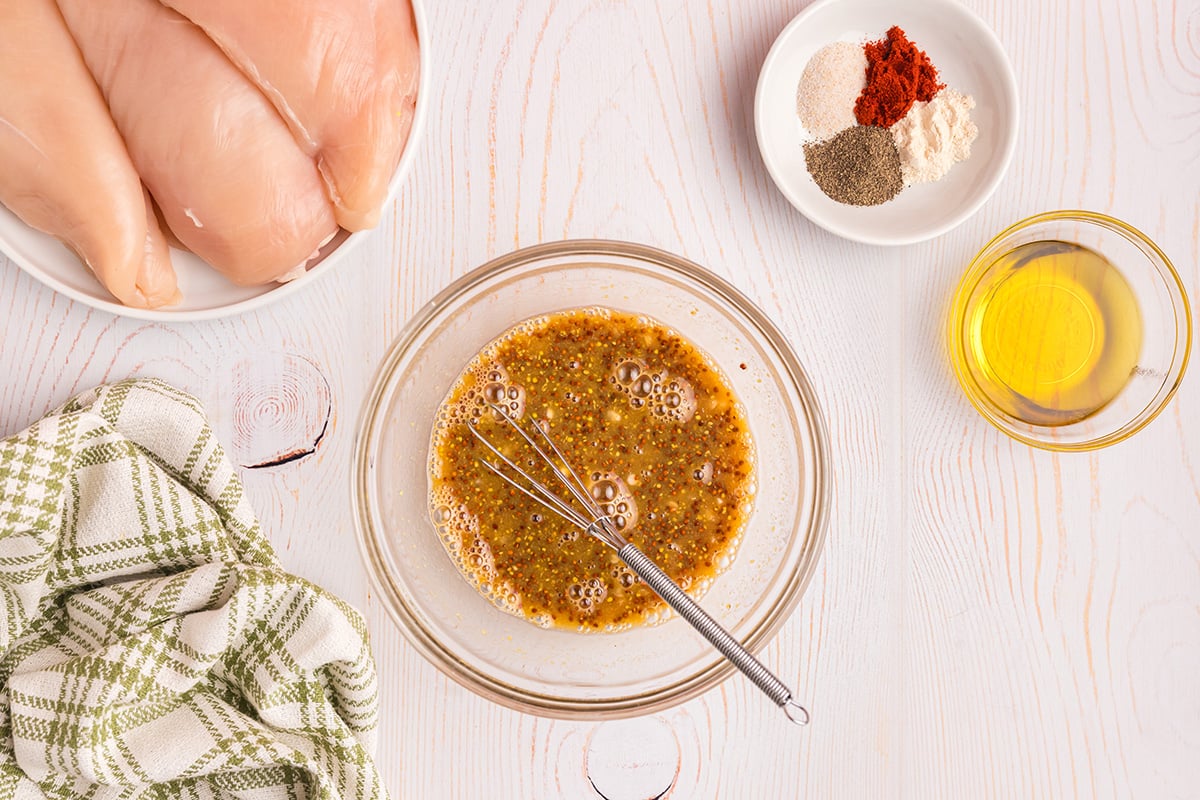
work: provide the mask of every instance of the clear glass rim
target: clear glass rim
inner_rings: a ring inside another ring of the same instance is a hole
[[[459,659],[432,634],[406,604],[387,563],[367,499],[371,471],[370,458],[385,397],[399,364],[427,327],[436,321],[444,308],[504,272],[544,259],[565,257],[625,257],[656,266],[699,285],[736,309],[762,337],[779,359],[801,403],[800,424],[805,425],[813,448],[811,462],[815,504],[807,530],[792,533],[806,537],[804,551],[811,554],[798,560],[781,593],[761,622],[746,635],[742,645],[755,652],[771,640],[791,615],[815,573],[824,546],[831,495],[827,430],[812,385],[783,334],[756,305],[730,283],[687,259],[645,245],[609,240],[579,239],[540,244],[513,251],[492,260],[452,282],[412,317],[396,338],[377,370],[361,412],[355,438],[351,487],[357,542],[368,573],[389,615],[408,641],[432,664],[457,683],[507,707],[537,715],[571,719],[607,719],[650,713],[677,705],[711,689],[737,670],[731,663],[722,658],[676,682],[646,692],[596,700],[566,699],[518,688],[483,673]]]
[[[947,324],[947,336],[956,380],[973,407],[994,427],[1016,440],[1037,448],[1057,452],[1082,452],[1100,449],[1128,439],[1143,429],[1165,409],[1181,384],[1189,361],[1192,341],[1191,309],[1183,282],[1170,260],[1150,238],[1134,226],[1102,213],[1075,209],[1037,213],[1013,223],[991,238],[976,254],[968,265],[955,291]],[[1014,427],[988,404],[974,380],[964,369],[966,355],[962,327],[971,293],[991,264],[989,257],[1002,242],[1023,230],[1045,222],[1072,221],[1106,228],[1124,236],[1145,250],[1149,261],[1171,296],[1177,331],[1174,353],[1165,379],[1154,401],[1116,430],[1095,438],[1076,442],[1059,442],[1036,437]]]

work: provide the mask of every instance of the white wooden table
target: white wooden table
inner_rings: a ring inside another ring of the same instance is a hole
[[[634,798],[652,796],[674,783],[669,797],[1200,797],[1200,370],[1193,369],[1170,409],[1134,439],[1093,455],[1051,455],[1009,441],[976,416],[953,382],[942,339],[943,317],[955,282],[974,250],[1002,226],[1034,211],[1078,206],[1115,214],[1146,230],[1175,261],[1193,298],[1200,298],[1200,7],[1196,0],[969,0],[997,31],[1015,63],[1025,114],[1013,168],[993,199],[961,229],[925,245],[885,250],[844,242],[810,225],[774,190],[754,146],[751,109],[757,70],[772,40],[805,2],[430,2],[435,91],[421,157],[393,211],[353,264],[308,291],[259,313],[215,323],[167,326],[120,319],[65,301],[0,258],[0,433],[13,432],[89,385],[133,375],[160,376],[198,395],[209,407],[285,565],[364,608],[371,626],[385,709],[379,759],[395,798],[589,798],[589,738],[660,741],[642,772],[623,782]],[[619,728],[525,717],[482,700],[444,678],[407,645],[370,591],[354,540],[348,470],[357,417],[375,367],[407,318],[450,280],[511,248],[566,237],[605,237],[650,243],[688,256],[735,282],[780,323],[812,376],[829,423],[836,481],[827,547],[808,596],[763,657],[812,707],[814,723],[795,730],[740,677],[675,710]]]

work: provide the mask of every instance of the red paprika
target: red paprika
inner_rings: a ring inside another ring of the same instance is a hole
[[[886,38],[865,44],[864,51],[868,61],[867,82],[856,101],[855,116],[860,125],[889,127],[901,119],[917,100],[927,102],[946,85],[938,82],[938,73],[925,52],[916,47],[899,26],[893,26],[886,33]]]

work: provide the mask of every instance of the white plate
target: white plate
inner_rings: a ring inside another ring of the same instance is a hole
[[[897,245],[919,242],[944,234],[971,216],[988,199],[1006,172],[1015,148],[1019,118],[1019,106],[1013,69],[997,37],[981,19],[955,0],[911,0],[902,4],[889,0],[819,0],[795,17],[775,41],[760,72],[755,99],[755,123],[759,149],[772,178],[786,198],[812,222],[842,237],[870,244]],[[817,50],[834,41],[879,40],[892,25],[899,25],[918,47],[926,51],[947,86],[974,97],[977,106],[970,112],[980,131],[968,160],[955,165],[941,181],[909,187],[888,203],[871,207],[850,206],[833,201],[818,188],[806,169],[802,144],[811,140],[796,114],[796,88],[805,67]]]
[[[368,230],[350,234],[342,231],[322,249],[322,256],[304,275],[288,283],[249,287],[236,286],[191,253],[172,250],[172,258],[183,299],[179,305],[158,309],[131,308],[116,302],[73,253],[59,241],[26,225],[6,208],[0,205],[0,251],[36,279],[66,296],[93,307],[119,315],[148,320],[174,322],[214,319],[250,311],[300,291],[334,270],[372,232]],[[416,157],[429,103],[430,61],[422,0],[411,0],[419,45],[419,85],[413,122],[405,148],[389,186],[387,204],[394,200]]]

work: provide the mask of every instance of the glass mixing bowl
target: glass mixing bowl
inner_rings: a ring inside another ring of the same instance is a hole
[[[973,405],[992,425],[1017,440],[1036,447],[1058,451],[1084,451],[1100,448],[1126,439],[1142,429],[1163,410],[1181,383],[1189,357],[1192,334],[1191,314],[1183,284],[1168,258],[1147,236],[1124,222],[1095,212],[1069,210],[1042,213],[1017,222],[998,234],[974,257],[958,287],[947,323],[951,359],[959,384]],[[999,268],[996,257],[1026,243],[1056,241],[1080,244],[1100,254],[1119,271],[1131,289],[1140,311],[1142,338],[1139,357],[1124,387],[1111,401],[1087,417],[1067,425],[1037,425],[1013,416],[994,404],[972,370],[971,321],[973,308],[985,298]]]
[[[724,371],[747,410],[759,463],[756,506],[732,565],[715,579],[700,604],[752,652],[761,649],[787,620],[814,572],[823,541],[830,491],[826,430],[810,384],[783,336],[749,300],[726,282],[686,260],[649,247],[605,241],[570,241],[526,248],[492,261],[447,287],[407,325],[385,359],[366,403],[356,443],[353,483],[360,546],[379,595],[409,641],[445,674],[473,691],[517,710],[549,716],[596,719],[648,713],[674,705],[714,687],[735,670],[681,618],[616,633],[592,634],[542,628],[498,610],[461,577],[437,536],[428,511],[428,452],[435,411],[464,366],[487,343],[519,321],[553,311],[597,305],[655,317],[707,352]]]

